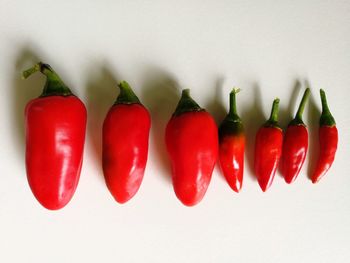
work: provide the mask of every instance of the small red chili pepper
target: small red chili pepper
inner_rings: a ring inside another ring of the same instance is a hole
[[[283,135],[282,130],[278,125],[278,113],[279,99],[274,99],[273,105],[270,118],[265,123],[259,130],[256,135],[255,148],[255,156],[254,163],[255,171],[259,184],[261,188],[264,192],[270,187],[273,181],[278,164],[280,159],[282,148]]]
[[[322,104],[322,112],[320,120],[319,137],[320,152],[317,164],[311,178],[313,183],[317,183],[327,172],[330,168],[334,160],[337,148],[338,140],[338,132],[335,120],[332,115],[330,111],[328,106],[325,92],[321,88],[320,93]]]
[[[26,78],[35,72],[39,71],[47,77],[46,85],[40,97],[32,100],[27,105],[25,111],[26,156],[26,166],[28,182],[34,195],[41,204],[46,208],[52,210],[56,210],[65,206],[71,199],[76,189],[79,179],[82,164],[86,125],[86,109],[83,103],[69,89],[50,66],[40,62],[30,69],[24,72],[22,77]]]
[[[151,121],[150,115],[148,111],[141,103],[127,82],[124,81],[119,84],[120,93],[116,101],[109,111],[105,119],[103,126],[103,169],[106,183],[109,190],[117,202],[124,203],[131,199],[137,192],[142,182],[147,161],[149,136]]]
[[[174,191],[179,200],[185,205],[192,206],[201,201],[205,194],[211,179],[213,170],[217,159],[218,151],[218,132],[216,124],[211,115],[203,109],[190,97],[189,89],[182,90],[182,95],[175,111],[167,125],[165,137],[167,149],[171,160],[172,168],[172,176]]]
[[[224,175],[228,183],[233,190],[238,193],[241,190],[243,178],[244,164],[244,156],[245,142],[244,127],[242,121],[237,113],[236,106],[236,94],[241,90],[237,89],[233,89],[230,94],[230,106],[229,111],[227,115],[221,124],[219,128],[219,158],[221,167]]]
[[[305,160],[306,155],[308,148],[308,132],[307,128],[302,119],[302,115],[307,101],[310,94],[310,90],[311,89],[307,88],[304,93],[303,97],[295,117],[288,125],[284,138],[282,154],[281,165],[281,170],[285,180],[288,184],[292,183],[297,177],[302,167]]]

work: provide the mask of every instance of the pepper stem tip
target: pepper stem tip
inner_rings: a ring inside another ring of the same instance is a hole
[[[295,118],[299,120],[300,121],[302,121],[302,115],[304,111],[304,109],[310,95],[310,88],[307,88],[304,93],[301,101]]]
[[[325,92],[323,89],[320,89],[320,93],[322,106],[322,112],[320,120],[320,125],[323,126],[332,126],[336,125],[335,119],[334,118],[331,113],[329,109]]]
[[[236,115],[237,115],[236,98],[236,94],[240,92],[242,90],[240,89],[235,87],[231,90],[230,95],[230,102],[229,113],[232,117]]]
[[[174,113],[173,112],[173,116],[178,116],[183,113],[187,112],[196,111],[201,111],[202,109],[192,98],[190,95],[190,89],[183,89],[181,93],[181,96],[177,106]]]
[[[230,93],[237,94],[242,90],[239,88],[233,87],[233,88]]]
[[[22,78],[25,79],[26,79],[34,73],[40,71],[40,72],[42,71],[42,67],[43,63],[41,62],[39,62],[30,68],[22,72]]]
[[[118,85],[120,92],[115,103],[116,104],[128,104],[139,103],[140,105],[140,101],[136,95],[133,91],[131,87],[127,81],[123,80]]]
[[[118,87],[121,89],[131,89],[131,88],[128,82],[124,80],[122,81],[118,84]]]
[[[330,111],[328,106],[326,94],[324,90],[322,89],[320,89],[320,94],[322,106],[322,111],[325,113],[330,113]]]
[[[182,91],[182,95],[180,96],[190,97],[190,89],[183,89]]]
[[[270,118],[269,117],[269,122],[276,123],[278,122],[278,118],[279,104],[280,100],[279,98],[275,98],[273,102]]]

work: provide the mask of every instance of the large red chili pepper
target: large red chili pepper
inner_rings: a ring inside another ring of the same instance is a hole
[[[255,171],[259,184],[261,188],[264,192],[270,187],[273,181],[278,164],[280,159],[282,148],[283,135],[282,130],[278,125],[278,111],[279,99],[274,99],[273,105],[270,118],[265,123],[259,130],[256,135],[255,148],[255,156],[254,163]]]
[[[120,92],[115,103],[109,111],[103,125],[103,169],[106,182],[109,190],[117,202],[124,203],[131,199],[137,192],[141,184],[144,174],[148,153],[148,145],[151,120],[149,112],[140,102],[138,98],[134,93],[127,82],[124,81],[119,84]]]
[[[82,164],[86,125],[86,109],[81,100],[75,96],[48,64],[38,63],[32,68],[22,74],[26,78],[35,72],[39,71],[47,77],[46,85],[40,97],[32,100],[26,105],[25,114],[26,152],[26,164],[27,176],[29,184],[33,193],[39,202],[47,209],[56,210],[65,206],[71,199],[74,193],[78,183]]]
[[[303,97],[295,117],[289,124],[284,137],[283,148],[281,162],[281,170],[285,180],[288,184],[292,183],[297,177],[300,171],[305,160],[306,155],[308,148],[308,133],[307,128],[302,119],[302,115],[307,101],[310,94],[310,90],[311,89],[307,88],[304,93]]]
[[[320,151],[318,161],[315,169],[313,173],[311,178],[313,183],[317,183],[327,172],[330,168],[334,160],[337,148],[338,140],[338,132],[335,120],[332,115],[328,107],[325,92],[321,88],[320,93],[322,104],[322,112],[320,120],[319,137]]]
[[[211,179],[212,173],[217,159],[218,151],[218,132],[216,124],[211,115],[203,109],[190,97],[189,89],[182,90],[182,95],[175,111],[167,125],[165,138],[167,148],[172,164],[172,176],[174,191],[179,200],[185,205],[192,206],[201,201],[205,194]]]
[[[236,95],[239,91],[239,89],[233,89],[230,94],[230,106],[229,111],[227,115],[221,124],[219,128],[219,158],[221,167],[224,175],[227,181],[230,186],[235,192],[239,192],[242,186],[244,166],[244,157],[245,141],[244,128],[241,120],[237,113],[236,106]]]

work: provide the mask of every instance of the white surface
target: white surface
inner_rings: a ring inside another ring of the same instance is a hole
[[[350,71],[350,1],[100,1],[20,1],[0,0],[0,85],[1,89],[0,106],[1,169],[0,184],[0,262],[238,262],[349,262],[350,232],[349,119]],[[84,162],[80,182],[74,198],[62,211],[53,212],[43,209],[34,198],[27,184],[24,167],[23,112],[26,101],[39,95],[45,79],[38,74],[25,81],[20,80],[20,72],[38,59],[50,63],[87,106],[89,119]],[[248,132],[247,164],[243,191],[236,195],[228,186],[216,168],[208,191],[204,199],[197,207],[185,208],[175,197],[169,179],[169,164],[164,153],[163,132],[165,124],[176,106],[175,82],[181,87],[191,88],[193,97],[219,120],[223,117],[223,106],[227,108],[229,91],[234,84],[243,90],[238,97],[238,107]],[[340,139],[336,160],[329,174],[317,185],[312,185],[307,176],[309,156],[297,181],[289,187],[278,174],[268,193],[262,193],[252,175],[251,166],[255,131],[269,113],[273,97],[278,96],[281,100],[281,123],[285,126],[296,109],[302,94],[305,80],[309,80],[312,90],[312,98],[305,113],[305,121],[310,126],[312,153],[315,147],[320,105],[318,88],[326,89],[331,110],[337,121]],[[152,114],[153,122],[147,171],[140,190],[134,199],[125,205],[120,205],[113,201],[104,183],[98,157],[101,122],[108,108],[117,95],[116,80],[128,80]],[[295,87],[297,79],[302,83],[302,87]]]

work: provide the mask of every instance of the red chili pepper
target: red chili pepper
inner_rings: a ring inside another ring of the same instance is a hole
[[[273,105],[270,118],[265,123],[259,130],[256,136],[255,147],[255,158],[254,163],[255,171],[259,184],[261,188],[264,192],[270,187],[273,181],[278,164],[280,159],[282,148],[283,135],[282,130],[278,125],[278,113],[279,99],[274,99]]]
[[[327,172],[330,168],[334,160],[337,148],[338,140],[338,132],[335,120],[332,115],[328,107],[326,96],[325,92],[321,88],[320,93],[322,104],[322,112],[320,120],[319,137],[320,150],[319,157],[316,167],[313,173],[311,178],[313,183],[317,183]]]
[[[302,119],[302,115],[307,101],[310,94],[310,90],[311,89],[307,88],[304,93],[303,97],[295,117],[289,124],[284,137],[282,156],[281,163],[281,168],[285,181],[289,184],[293,182],[297,177],[302,167],[305,160],[306,155],[308,148],[308,133],[307,128]]]
[[[26,166],[28,182],[34,195],[41,204],[47,209],[56,210],[65,206],[71,199],[74,193],[78,183],[82,164],[86,125],[86,109],[81,100],[75,96],[52,69],[49,65],[40,62],[22,74],[26,78],[35,72],[39,71],[47,77],[46,85],[40,97],[32,100],[26,105],[25,114],[26,152]]]
[[[142,182],[147,161],[149,135],[151,120],[149,112],[140,102],[137,96],[136,96],[127,82],[124,81],[119,84],[120,92],[115,103],[109,111],[103,125],[103,169],[107,187],[117,202],[124,203],[131,199],[137,192]]]
[[[174,190],[177,197],[184,205],[192,206],[201,201],[205,194],[211,179],[212,173],[217,159],[218,151],[218,132],[216,124],[211,115],[203,109],[190,97],[189,89],[182,90],[182,96],[172,117],[168,123],[166,129],[166,133],[165,137],[167,149],[172,163],[172,175]]]
[[[240,118],[237,113],[236,106],[236,95],[239,91],[239,89],[233,89],[230,94],[230,107],[229,112],[221,124],[219,128],[219,158],[221,167],[224,175],[228,183],[233,190],[238,193],[242,186],[244,166],[244,156],[245,142],[244,127]]]

